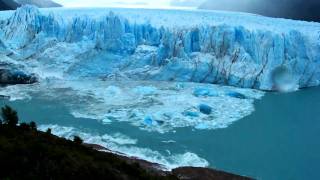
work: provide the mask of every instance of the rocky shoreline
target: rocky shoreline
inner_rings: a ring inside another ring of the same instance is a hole
[[[188,167],[181,167],[170,170],[166,170],[164,166],[160,164],[150,162],[140,159],[136,157],[129,157],[121,153],[112,151],[102,146],[95,144],[83,144],[87,147],[92,148],[98,151],[101,151],[107,153],[111,153],[115,155],[119,158],[125,161],[129,164],[134,164],[138,163],[141,167],[151,174],[163,176],[173,175],[177,177],[182,180],[253,180],[253,178],[243,176],[212,169],[210,168]]]

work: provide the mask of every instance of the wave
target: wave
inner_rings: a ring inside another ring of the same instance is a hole
[[[54,125],[46,124],[48,125],[41,125],[37,128],[42,131],[46,131],[49,127],[51,129],[53,134],[71,140],[74,136],[78,136],[84,139],[84,143],[97,144],[107,148],[112,151],[122,153],[130,157],[134,157],[146,160],[151,162],[156,163],[163,165],[165,169],[170,170],[179,167],[189,166],[198,167],[206,167],[210,164],[204,159],[193,153],[188,152],[181,154],[174,154],[167,156],[163,155],[159,152],[146,148],[142,148],[134,146],[138,141],[120,133],[112,134],[113,135],[103,134],[105,135],[93,134],[73,127],[69,127]]]

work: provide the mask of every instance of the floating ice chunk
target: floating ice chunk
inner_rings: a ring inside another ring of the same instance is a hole
[[[209,126],[206,124],[202,123],[195,126],[195,128],[199,130],[209,129]]]
[[[183,115],[191,117],[199,117],[199,113],[195,111],[191,111],[187,110],[188,111],[183,112]]]
[[[242,99],[246,99],[247,97],[244,95],[240,93],[233,91],[229,91],[231,92],[227,92],[226,95],[234,98]]]
[[[172,144],[177,142],[173,140],[168,140],[166,141],[162,141],[162,143],[168,144]]]
[[[194,96],[199,97],[203,96],[207,96],[211,97],[218,96],[218,93],[215,92],[211,89],[203,87],[198,87],[194,89],[193,94]]]
[[[144,123],[149,126],[152,126],[154,121],[153,120],[151,116],[146,116],[144,119]]]
[[[204,114],[207,114],[208,115],[212,113],[212,107],[211,107],[208,105],[204,104],[200,104],[199,107],[200,112]]]
[[[180,90],[185,88],[185,85],[182,83],[177,83],[176,86],[177,89]]]
[[[152,95],[156,93],[157,89],[155,87],[147,86],[139,86],[135,88],[134,87],[134,92],[141,95]]]
[[[137,140],[136,139],[132,139],[127,136],[120,133],[116,133],[112,135],[105,134],[102,136],[101,136],[103,140],[107,140],[108,141],[113,142],[120,145],[130,145],[137,144]]]
[[[121,93],[121,89],[119,87],[115,86],[109,86],[109,88],[108,86],[106,90],[108,94],[109,93],[112,95],[120,94]]]

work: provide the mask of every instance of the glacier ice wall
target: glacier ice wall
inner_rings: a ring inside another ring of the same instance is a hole
[[[13,12],[8,18],[2,19],[0,23],[0,53],[4,47],[11,52],[8,57],[21,61],[38,61],[39,63],[31,63],[32,67],[39,66],[61,69],[59,65],[65,65],[62,71],[63,76],[79,76],[98,75],[107,78],[117,77],[142,80],[184,81],[230,85],[240,87],[268,90],[282,90],[307,87],[319,85],[320,75],[319,67],[320,63],[320,24],[267,18],[241,14],[243,20],[234,22],[221,15],[208,12],[178,11],[169,20],[171,12],[166,14],[167,19],[156,21],[155,17],[165,16],[164,12],[157,10],[153,13],[148,12],[143,21],[134,19],[141,19],[142,11],[132,15],[134,10],[110,10],[104,11],[102,16],[96,17],[79,13],[80,15],[69,15],[67,10],[61,11],[43,12],[32,6],[25,6]],[[221,23],[204,23],[212,16],[220,16]],[[254,26],[246,24],[246,16],[250,19],[262,20]],[[193,19],[186,20],[183,16],[187,14]],[[184,21],[183,25],[178,21],[179,17]],[[229,16],[237,16],[236,13]]]

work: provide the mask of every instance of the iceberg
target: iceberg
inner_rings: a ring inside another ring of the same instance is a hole
[[[287,81],[295,88],[301,88],[319,85],[320,74],[319,70],[320,60],[320,24],[316,23],[270,18],[242,13],[232,13],[197,10],[149,10],[113,8],[91,9],[69,9],[65,8],[49,9],[39,9],[33,6],[23,6],[15,11],[1,12],[0,25],[0,53],[3,54],[4,50],[12,53],[5,55],[17,61],[26,63],[31,73],[37,74],[41,77],[44,71],[51,70],[64,78],[71,78],[75,79],[90,76],[101,77],[107,79],[119,79],[191,82],[230,85],[238,87],[265,90],[279,90],[274,76],[277,76],[277,69],[285,69]]]
[[[199,107],[200,112],[204,114],[209,115],[212,113],[212,107],[211,107],[208,105],[204,104],[200,104]]]

